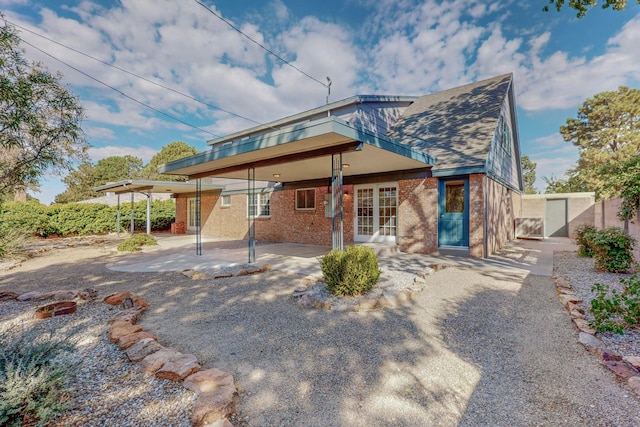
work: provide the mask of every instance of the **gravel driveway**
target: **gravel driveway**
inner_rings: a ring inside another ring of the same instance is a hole
[[[0,289],[21,290],[96,287],[102,294],[129,289],[151,304],[141,323],[145,330],[157,334],[162,344],[196,354],[205,368],[216,367],[232,373],[240,390],[240,412],[237,424],[249,426],[481,426],[547,425],[640,426],[639,399],[622,385],[576,342],[577,334],[557,298],[551,278],[506,271],[447,268],[429,277],[425,289],[411,302],[398,308],[366,313],[350,313],[299,309],[289,297],[299,276],[274,271],[253,276],[212,281],[194,281],[178,273],[124,273],[107,270],[104,265],[114,259],[109,252],[76,248],[60,250],[55,263],[45,254],[16,269],[0,273]]]

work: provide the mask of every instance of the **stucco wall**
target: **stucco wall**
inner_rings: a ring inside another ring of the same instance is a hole
[[[523,195],[521,202],[521,210],[519,218],[540,218],[544,220],[546,216],[546,201],[550,199],[567,199],[567,220],[569,237],[575,238],[575,229],[581,225],[588,224],[593,225],[595,218],[595,210],[594,193],[560,193],[558,194]]]

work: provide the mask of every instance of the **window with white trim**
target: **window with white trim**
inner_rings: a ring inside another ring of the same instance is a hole
[[[221,198],[221,206],[226,207],[231,206],[231,195],[222,195]]]
[[[270,200],[271,192],[267,193],[257,193],[252,196],[248,196],[248,216],[261,217],[270,217]]]
[[[296,191],[296,210],[315,210],[315,189],[300,189]]]

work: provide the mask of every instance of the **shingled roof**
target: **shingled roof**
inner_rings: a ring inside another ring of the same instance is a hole
[[[436,163],[432,170],[471,168],[485,168],[492,140],[504,101],[512,82],[512,73],[499,76],[420,97],[405,110],[402,115],[389,131],[388,136],[404,144],[423,150],[436,159]]]

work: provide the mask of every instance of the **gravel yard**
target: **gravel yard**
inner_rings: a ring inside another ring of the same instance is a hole
[[[364,313],[302,310],[290,297],[299,276],[275,271],[251,276],[210,281],[194,281],[178,273],[127,273],[110,271],[104,266],[116,259],[110,241],[91,246],[66,248],[45,252],[11,270],[0,271],[0,289],[16,291],[96,288],[101,296],[129,289],[151,304],[140,324],[163,344],[196,355],[204,368],[215,367],[232,373],[240,391],[240,410],[234,426],[406,426],[551,425],[640,426],[639,400],[576,341],[577,334],[558,300],[551,278],[501,271],[448,268],[431,275],[423,291],[411,302],[397,308]],[[35,304],[0,301],[0,329],[2,333],[13,326],[71,331],[79,344],[75,357],[84,361],[74,380],[76,408],[59,419],[56,425],[169,426],[189,425],[192,394],[179,386],[144,376],[106,336],[106,321],[114,311],[98,302],[80,304],[76,314],[38,321],[31,318]],[[585,270],[582,259],[562,254],[559,265],[564,271]]]
[[[619,274],[595,271],[593,258],[582,258],[571,252],[557,252],[554,257],[554,275],[568,277],[577,296],[583,300],[581,304],[589,321],[594,320],[589,311],[594,294],[591,290],[592,286],[596,283],[607,285],[612,289],[616,289],[620,292],[622,288],[619,278],[629,278],[633,274]],[[624,335],[608,332],[598,333],[597,337],[603,341],[609,349],[613,350],[623,356],[640,356],[640,328],[635,328],[626,331]]]

